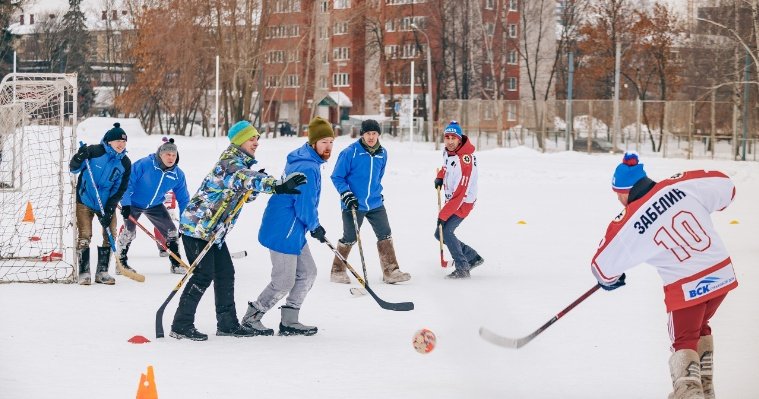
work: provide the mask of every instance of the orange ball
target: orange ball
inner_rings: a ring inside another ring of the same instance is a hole
[[[415,333],[412,341],[412,345],[417,352],[421,354],[428,354],[435,348],[436,344],[436,335],[430,330],[425,328],[420,330]]]

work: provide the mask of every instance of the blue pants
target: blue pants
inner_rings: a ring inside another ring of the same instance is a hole
[[[459,240],[455,235],[455,231],[464,219],[456,215],[452,215],[448,220],[443,223],[443,236],[444,242],[452,256],[454,263],[456,269],[466,270],[470,270],[470,263],[479,255],[475,250]],[[436,227],[434,235],[435,239],[439,240],[439,229]]]
[[[391,231],[386,210],[383,204],[382,206],[368,211],[356,211],[357,220],[359,228],[363,225],[364,216],[368,220],[375,234],[378,242],[391,237]],[[357,240],[355,227],[353,221],[352,212],[348,209],[342,210],[343,232],[343,236],[339,241],[345,244],[353,245]]]

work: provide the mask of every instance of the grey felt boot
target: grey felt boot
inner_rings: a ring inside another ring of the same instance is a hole
[[[265,313],[260,311],[256,308],[249,302],[247,310],[241,321],[242,327],[246,329],[254,332],[254,335],[259,335],[270,336],[274,334],[273,329],[267,328],[262,324],[261,319]]]
[[[279,328],[279,335],[285,336],[296,335],[301,335],[310,336],[316,334],[318,330],[317,327],[304,325],[299,322],[299,309],[293,308],[294,307],[283,306],[281,309],[282,319]]]

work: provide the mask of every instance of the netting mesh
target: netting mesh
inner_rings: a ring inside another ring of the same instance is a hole
[[[9,74],[0,82],[0,282],[71,282],[75,279],[74,216],[75,194],[67,164],[75,148],[74,128],[76,123],[76,76],[61,74]]]

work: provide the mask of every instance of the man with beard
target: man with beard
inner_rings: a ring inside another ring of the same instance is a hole
[[[316,277],[317,269],[305,237],[306,232],[324,244],[326,231],[319,222],[318,209],[321,190],[321,166],[330,158],[335,134],[329,123],[320,117],[315,117],[310,123],[308,129],[308,142],[299,148],[288,154],[284,174],[303,173],[307,179],[307,183],[299,187],[300,195],[287,195],[271,197],[264,213],[258,239],[263,246],[269,248],[272,265],[271,281],[254,302],[249,302],[248,310],[242,320],[243,327],[260,335],[273,335],[273,330],[265,327],[261,322],[262,316],[287,294],[286,303],[281,308],[281,321],[279,327],[279,335],[313,335],[317,333],[317,327],[304,325],[299,322],[299,310]]]

